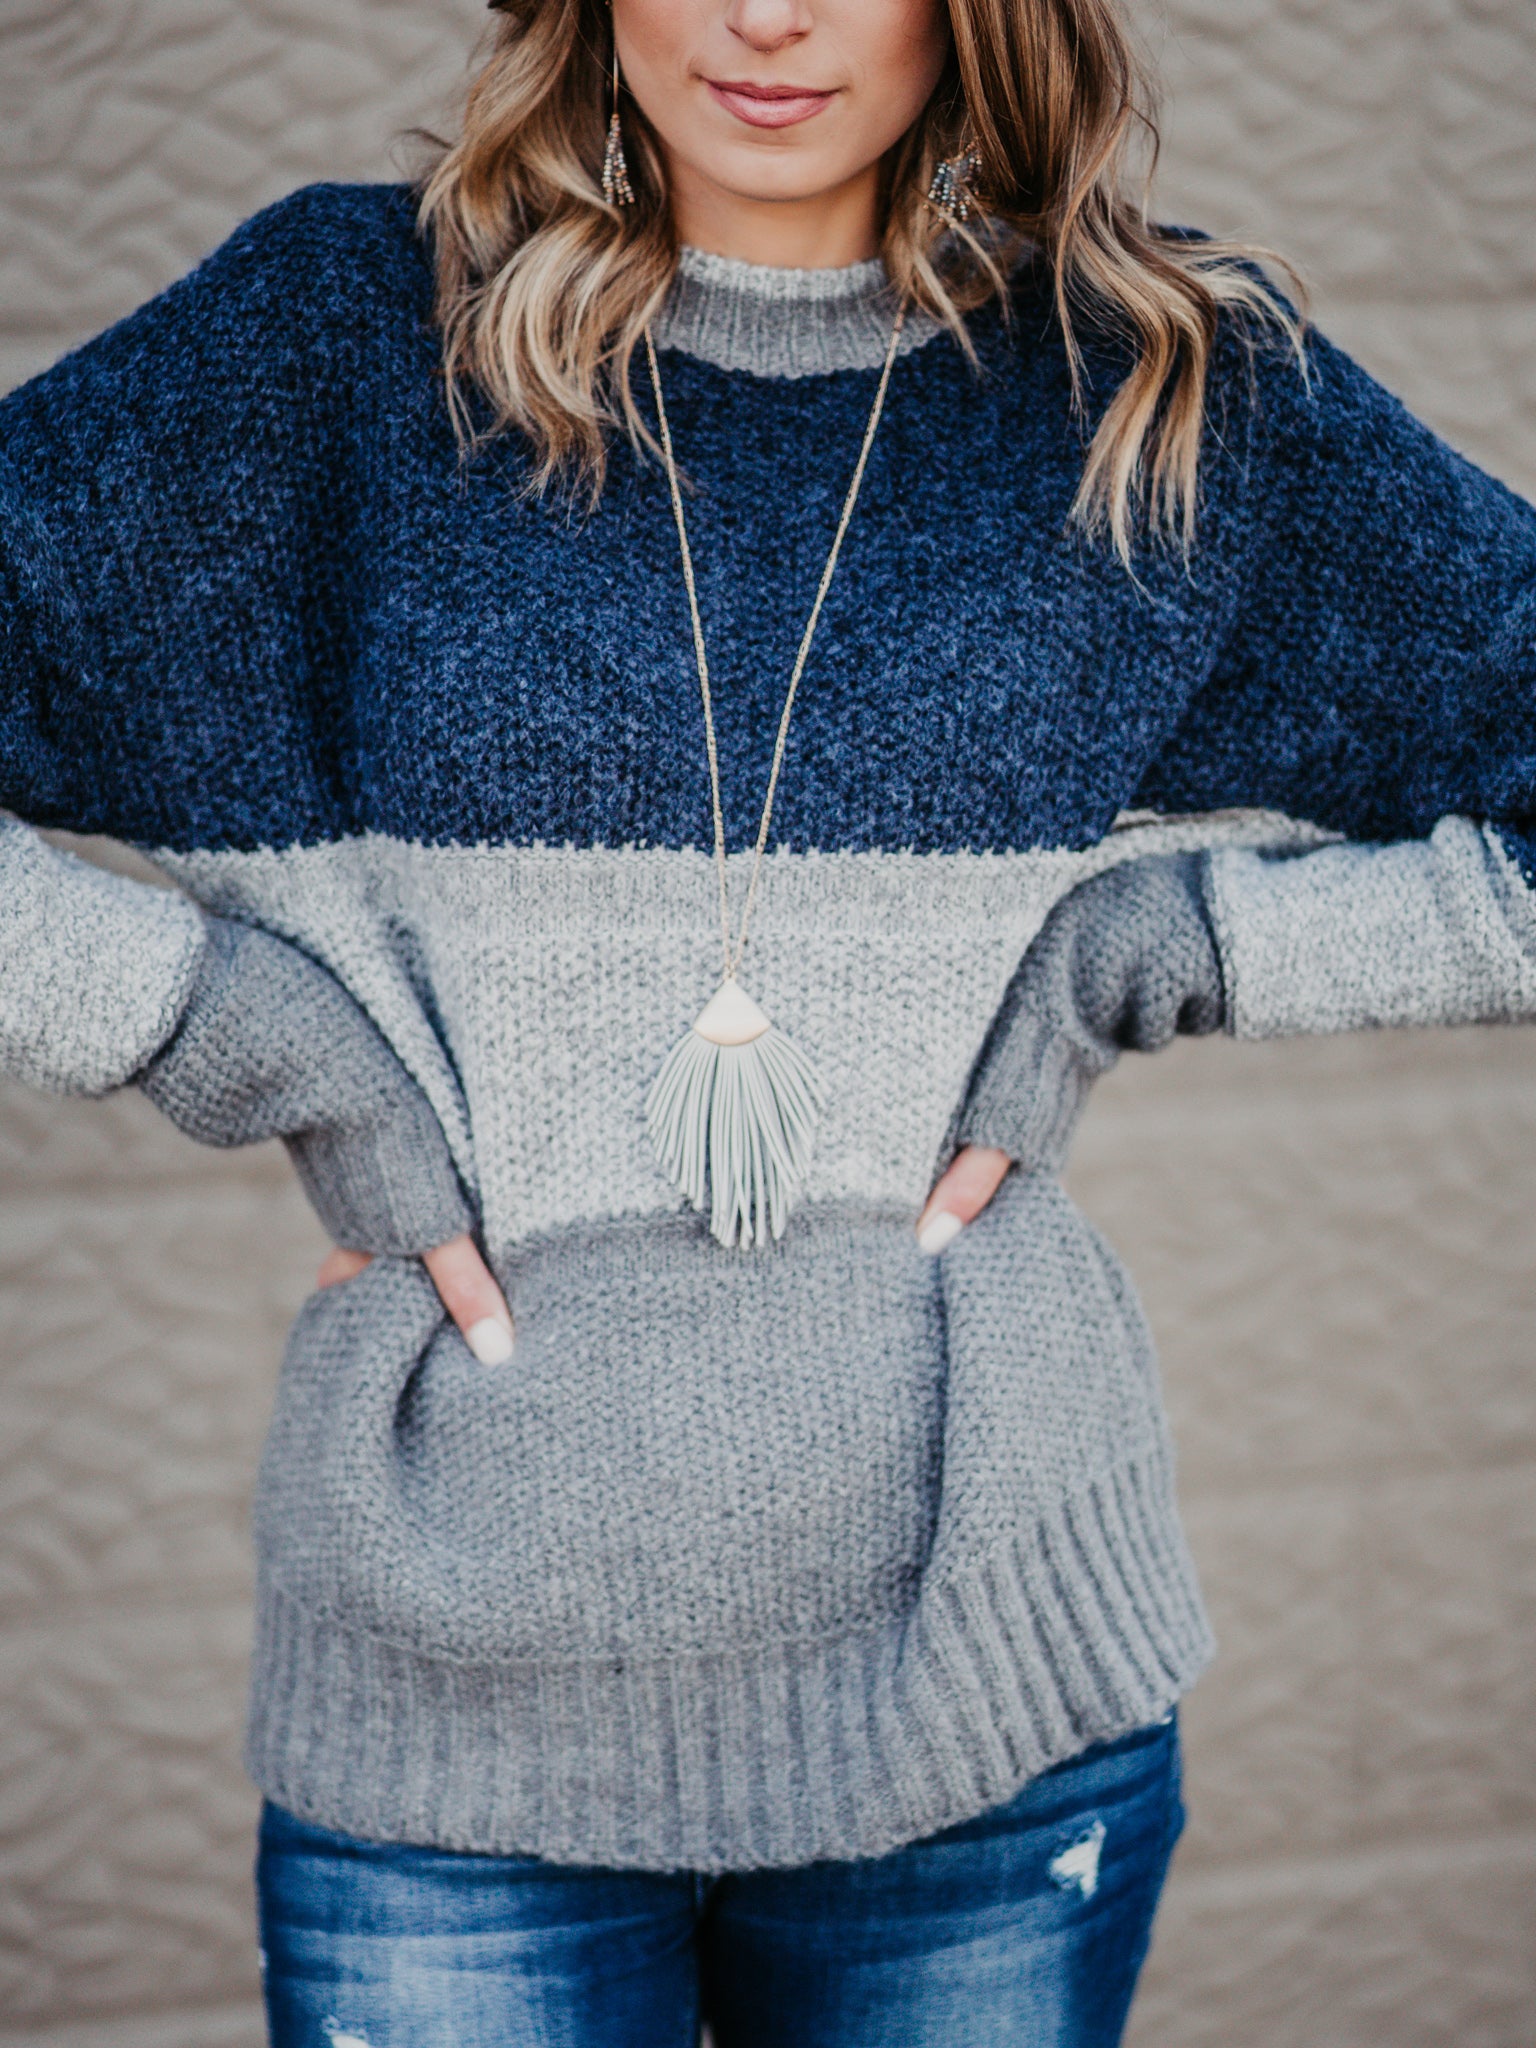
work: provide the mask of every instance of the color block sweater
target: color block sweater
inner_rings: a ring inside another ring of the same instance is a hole
[[[595,512],[518,494],[526,452],[510,437],[461,467],[442,400],[426,257],[401,188],[321,186],[257,215],[183,282],[0,403],[0,1065],[37,1085],[98,1094],[188,1046],[166,1101],[215,1140],[253,1134],[229,1048],[264,1041],[286,1088],[332,1093],[362,1130],[398,1073],[432,1114],[386,1170],[395,1221],[350,1217],[348,1185],[318,1163],[332,1229],[389,1254],[306,1304],[290,1336],[257,1492],[258,1613],[247,1758],[257,1784],[292,1811],[364,1836],[629,1866],[718,1870],[875,1853],[981,1810],[1057,1759],[1167,1711],[1213,1647],[1178,1519],[1152,1346],[1125,1272],[1006,1119],[1050,1123],[1051,1102],[1007,1086],[1008,1032],[988,1032],[1051,906],[1099,871],[1150,852],[1198,851],[1231,1029],[1243,1035],[1531,1015],[1536,1006],[1536,511],[1452,451],[1324,336],[1310,338],[1310,389],[1278,343],[1218,339],[1193,560],[1144,545],[1135,576],[1066,523],[1090,430],[1127,364],[1114,337],[1089,335],[1087,424],[1073,421],[1063,343],[1038,261],[971,323],[980,373],[932,322],[912,321],[794,721],[742,980],[822,1074],[826,1102],[808,1175],[779,1241],[726,1249],[663,1176],[642,1124],[647,1087],[718,978],[708,785],[689,628],[665,478],[620,441]],[[880,268],[776,273],[687,253],[657,335],[713,657],[733,901],[740,903],[784,685],[868,410],[891,315]],[[434,1138],[517,1320],[513,1359],[482,1367],[446,1319],[400,1219]],[[935,1177],[964,1138],[1005,1142],[1025,1164],[941,1259],[920,1252],[912,1224]],[[207,912],[255,932],[275,963],[235,1014],[187,1023],[212,954]],[[165,892],[85,869],[37,838],[35,825],[111,834],[143,849],[177,887]],[[340,1008],[305,1008],[318,969]]]

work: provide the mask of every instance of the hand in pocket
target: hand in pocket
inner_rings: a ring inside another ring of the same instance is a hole
[[[474,1356],[485,1365],[503,1364],[513,1354],[514,1324],[504,1297],[472,1238],[464,1232],[421,1256],[449,1316],[457,1326]],[[354,1277],[371,1262],[369,1254],[337,1248],[330,1253],[320,1267],[317,1285],[323,1289]]]
[[[440,1122],[429,1100],[368,1014],[328,970],[289,941],[234,920],[208,915],[200,968],[174,1032],[136,1079],[146,1095],[186,1133],[203,1143],[229,1147],[280,1137],[320,1219],[339,1247],[321,1266],[321,1287],[353,1277],[375,1256],[422,1257],[447,1310],[479,1360],[499,1364],[512,1354],[512,1320],[503,1296],[469,1233],[475,1220]]]
[[[1059,1171],[1089,1091],[1125,1050],[1156,1051],[1180,1034],[1201,1034],[1225,1028],[1227,1012],[1220,953],[1204,894],[1205,855],[1177,853],[1128,860],[1079,884],[1058,902],[1017,968],[973,1071],[956,1134],[961,1147],[933,1189],[917,1223],[919,1242],[929,1252],[941,1252],[990,1202],[1012,1163],[1026,1173]]]

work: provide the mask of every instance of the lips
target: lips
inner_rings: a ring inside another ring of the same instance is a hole
[[[744,81],[706,80],[709,91],[719,105],[749,125],[764,128],[781,128],[803,121],[820,112],[835,97],[835,93],[797,85],[767,86]]]

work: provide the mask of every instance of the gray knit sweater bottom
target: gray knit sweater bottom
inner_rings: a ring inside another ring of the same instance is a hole
[[[248,1768],[272,1799],[316,1822],[366,1836],[570,1862],[709,1871],[874,1854],[986,1808],[1063,1755],[1165,1713],[1213,1648],[1173,1505],[1169,1449],[1147,1333],[1115,1259],[1049,1176],[1012,1176],[985,1215],[937,1262],[917,1250],[908,1213],[838,1202],[806,1210],[773,1258],[744,1265],[690,1216],[591,1226],[521,1247],[502,1275],[530,1338],[491,1378],[445,1321],[420,1267],[391,1259],[312,1301],[295,1327],[258,1494],[260,1597]]]

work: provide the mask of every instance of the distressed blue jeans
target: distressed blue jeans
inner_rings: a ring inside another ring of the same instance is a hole
[[[560,1866],[529,1857],[482,1856],[363,1841],[312,1826],[269,1804],[262,1815],[257,1873],[267,2012],[273,2048],[692,2048],[707,2021],[716,2048],[1106,2048],[1119,2043],[1170,1855],[1183,1822],[1177,1723],[1173,1717],[1059,1764],[983,1815],[875,1858],[712,1876]]]

